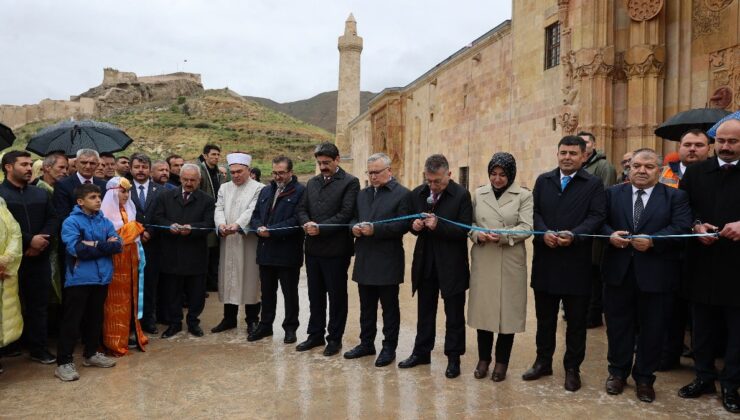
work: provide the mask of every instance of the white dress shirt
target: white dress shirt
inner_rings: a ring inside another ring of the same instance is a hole
[[[642,194],[643,208],[645,208],[646,207],[651,194],[654,188],[654,185],[653,187],[642,189],[644,192],[643,196]],[[632,188],[632,206],[634,210],[634,207],[638,196],[636,192],[640,189],[633,185]]]

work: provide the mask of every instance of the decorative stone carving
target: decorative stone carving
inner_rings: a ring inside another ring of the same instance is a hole
[[[694,0],[692,8],[692,38],[696,39],[700,37],[710,35],[719,32],[720,20],[720,13],[709,9],[704,2]]]
[[[704,2],[709,10],[716,11],[714,12],[720,11],[730,5],[733,1],[734,0],[705,0]]]
[[[564,135],[573,135],[578,127],[579,120],[577,107],[572,105],[563,105],[560,110],[557,120],[558,123],[561,127]]]
[[[640,45],[632,47],[625,52],[624,57],[624,69],[628,78],[637,77],[644,77],[650,75],[663,76],[664,72],[665,54],[665,50],[663,46],[653,45]]]
[[[574,77],[580,79],[597,76],[610,76],[614,68],[614,46],[608,46],[610,47],[591,49],[581,49],[575,53],[576,66],[574,72]]]
[[[628,0],[627,5],[629,16],[636,21],[647,21],[653,19],[661,10],[663,6],[663,0]]]
[[[709,53],[709,70],[708,103],[713,107],[731,110],[736,110],[740,105],[740,48],[735,47],[725,49],[716,51]]]

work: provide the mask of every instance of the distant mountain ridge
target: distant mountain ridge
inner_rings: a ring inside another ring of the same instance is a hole
[[[337,91],[330,91],[321,93],[311,98],[292,102],[280,103],[267,98],[244,96],[244,98],[254,101],[264,106],[288,115],[308,123],[322,128],[331,133],[335,133],[336,125],[336,121]],[[360,91],[360,113],[367,110],[370,99],[376,95],[376,93],[365,91]]]

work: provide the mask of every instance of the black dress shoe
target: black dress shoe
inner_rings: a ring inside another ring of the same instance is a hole
[[[316,347],[319,347],[325,345],[324,337],[310,337],[302,343],[300,343],[296,346],[296,350],[300,352],[306,351]]]
[[[387,348],[383,348],[375,362],[375,367],[382,367],[386,366],[390,364],[395,360],[396,354],[394,350]]]
[[[732,413],[740,413],[740,397],[738,394],[738,390],[731,390],[726,388],[722,388],[722,401],[724,408],[728,411]]]
[[[420,365],[431,364],[430,355],[422,356],[412,353],[408,358],[402,361],[398,365],[398,367],[403,369],[410,368]]]
[[[360,344],[355,347],[349,351],[345,352],[343,356],[346,359],[354,359],[362,357],[376,354],[376,351],[374,347],[364,345]]]
[[[212,334],[213,333],[218,333],[236,328],[238,326],[237,325],[236,321],[226,320],[228,319],[222,319],[222,321],[216,326],[211,329]]]
[[[182,331],[182,326],[180,325],[171,325],[162,333],[161,338],[165,339],[169,338],[177,334]]]
[[[324,356],[331,356],[335,355],[339,353],[342,347],[342,345],[340,341],[330,341],[332,340],[328,341],[324,350],[323,353]]]
[[[247,336],[255,332],[259,326],[259,322],[257,321],[247,322]]]
[[[581,388],[581,381],[579,372],[575,369],[566,369],[566,374],[565,378],[564,387],[567,391],[576,392]]]
[[[193,326],[189,326],[188,328],[188,332],[194,336],[197,337],[203,337],[204,333],[202,329],[199,325],[195,325]]]
[[[610,395],[618,395],[622,393],[626,382],[623,378],[614,375],[610,375],[606,381],[605,386],[606,392]]]
[[[273,335],[272,329],[266,326],[259,325],[254,331],[247,336],[247,341],[252,342],[257,341],[262,339]]]
[[[159,332],[155,324],[142,324],[142,330],[147,333],[150,334],[158,334]]]
[[[297,339],[295,331],[285,331],[284,342],[286,344],[290,344],[294,343],[298,340]]]
[[[448,357],[448,364],[445,372],[445,376],[450,379],[457,378],[460,374],[460,357]]]
[[[705,381],[699,378],[695,378],[691,383],[679,389],[678,396],[682,398],[697,398],[705,394],[711,394],[716,393],[716,389],[714,381]]]
[[[536,380],[544,376],[548,376],[553,374],[552,367],[537,363],[535,363],[532,368],[528,369],[522,376],[522,379],[526,381]]]
[[[500,382],[504,380],[505,380],[508,367],[508,363],[504,364],[505,363],[499,363],[497,362],[494,367],[493,374],[492,372],[491,380],[495,382]]]
[[[644,383],[636,383],[636,395],[639,400],[643,402],[652,403],[655,399],[655,392],[652,384]]]

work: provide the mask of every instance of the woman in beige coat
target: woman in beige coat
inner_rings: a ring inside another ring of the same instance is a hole
[[[527,234],[495,233],[472,230],[469,235],[473,245],[471,253],[471,271],[468,314],[468,325],[477,329],[479,361],[473,375],[478,379],[486,377],[492,358],[494,333],[498,333],[496,344],[496,362],[491,379],[497,382],[505,379],[514,338],[514,333],[523,332],[525,328],[527,293],[527,258],[524,241],[531,235]],[[533,224],[533,201],[531,192],[515,184],[516,162],[511,154],[500,152],[494,154],[488,166],[490,184],[478,188],[473,197],[474,225],[485,229],[517,231],[531,231]]]

